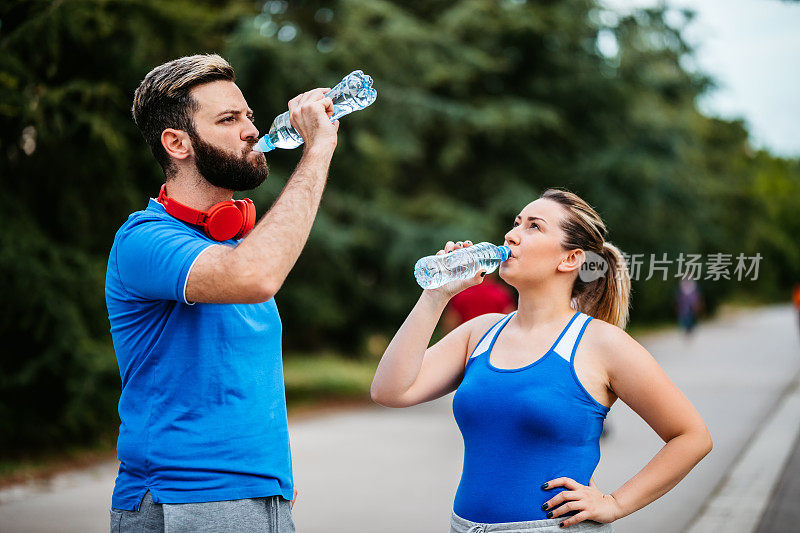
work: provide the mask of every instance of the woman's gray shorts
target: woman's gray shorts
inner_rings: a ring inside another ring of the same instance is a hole
[[[295,529],[290,508],[290,502],[279,496],[213,502],[178,504],[161,504],[153,503],[149,490],[144,496],[138,511],[110,509],[110,533],[196,533],[239,532],[294,533]]]
[[[478,523],[467,520],[453,513],[451,519],[450,533],[478,533],[493,532],[516,533],[554,533],[559,532],[600,533],[613,533],[613,528],[611,524],[603,524],[592,521],[586,521],[561,529],[558,524],[568,517],[530,521],[487,524]]]

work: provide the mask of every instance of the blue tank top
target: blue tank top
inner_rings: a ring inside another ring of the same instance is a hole
[[[574,358],[577,347],[591,317],[577,311],[551,348],[541,357],[527,366],[511,369],[495,368],[490,361],[491,350],[503,328],[514,314],[507,315],[486,332],[467,362],[464,377],[454,396],[453,411],[464,440],[464,453],[462,477],[455,497],[454,512],[461,517],[480,523],[498,523],[546,519],[546,513],[540,506],[565,488],[542,490],[541,484],[559,477],[569,477],[587,486],[600,458],[599,440],[608,408],[595,400],[581,384],[574,370]]]

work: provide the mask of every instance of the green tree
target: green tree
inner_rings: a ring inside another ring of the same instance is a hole
[[[500,241],[520,208],[550,186],[568,187],[591,202],[606,220],[612,241],[630,254],[728,253],[763,254],[759,281],[702,283],[711,305],[742,292],[761,298],[779,298],[800,275],[796,236],[799,230],[800,163],[750,149],[745,124],[703,116],[696,100],[714,84],[691,67],[693,51],[682,36],[693,15],[657,8],[619,16],[592,0],[533,1],[511,0],[335,0],[243,2],[125,0],[41,1],[7,1],[0,9],[0,288],[7,304],[0,318],[0,341],[8,348],[0,363],[0,453],[90,440],[115,425],[119,381],[103,296],[106,261],[116,231],[130,213],[143,208],[164,178],[129,115],[133,91],[150,68],[181,55],[220,51],[237,69],[237,80],[264,129],[292,96],[316,86],[336,84],[343,75],[358,67],[374,77],[379,96],[373,107],[344,118],[325,196],[306,248],[277,297],[289,350],[325,348],[359,356],[370,339],[393,334],[419,293],[410,270],[418,257],[435,252],[448,239]],[[670,317],[675,280],[646,279],[647,270],[634,285],[634,322]],[[301,152],[276,150],[267,155],[273,174],[263,187],[249,193],[263,215],[287,179]]]
[[[129,212],[142,208],[144,200],[158,188],[160,173],[130,117],[132,94],[139,81],[155,65],[179,55],[220,48],[234,21],[252,9],[250,3],[126,1],[87,0],[79,2],[7,1],[0,10],[0,170],[3,186],[0,202],[0,289],[6,304],[0,318],[0,342],[6,349],[0,363],[0,454],[32,447],[58,446],[61,441],[86,442],[115,424],[119,376],[111,343],[103,293],[106,259],[115,233]]]
[[[416,257],[436,251],[446,239],[500,240],[518,210],[548,186],[568,187],[594,203],[609,224],[610,239],[632,254],[677,257],[679,253],[752,252],[755,248],[742,249],[733,214],[755,201],[752,184],[755,171],[742,124],[704,117],[695,102],[713,84],[704,74],[686,68],[694,52],[681,36],[692,12],[671,13],[665,8],[645,10],[621,17],[600,8],[596,2],[577,0],[554,3],[469,0],[454,2],[408,2],[341,0],[337,2],[265,3],[263,13],[239,27],[227,51],[240,72],[240,82],[260,116],[271,116],[284,107],[288,97],[312,86],[335,83],[342,74],[359,67],[374,76],[380,96],[372,108],[344,119],[326,196],[307,248],[278,297],[291,344],[312,347],[333,344],[354,352],[372,331],[390,333],[418,294],[410,270]],[[674,264],[667,283],[644,270],[634,286],[634,320],[665,318],[672,314]],[[269,153],[278,187],[290,170],[297,154]],[[707,285],[711,304],[733,291],[735,284],[722,282]],[[600,51],[600,41],[612,42],[614,50]],[[261,191],[265,200],[276,190]]]

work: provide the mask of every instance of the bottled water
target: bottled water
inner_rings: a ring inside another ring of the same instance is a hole
[[[452,281],[472,278],[479,271],[485,269],[489,274],[497,269],[500,263],[508,258],[510,254],[509,248],[505,246],[497,246],[488,242],[478,244],[440,255],[433,255],[421,258],[417,262],[414,269],[414,275],[419,285],[424,289],[432,289],[440,287]]]
[[[376,90],[372,88],[373,79],[360,70],[356,70],[349,74],[325,95],[333,100],[334,112],[331,118],[332,122],[354,111],[365,108],[373,103],[377,96]],[[269,130],[268,134],[262,137],[255,146],[254,151],[267,152],[276,148],[289,149],[295,148],[303,144],[304,140],[290,123],[290,112],[286,111],[275,118]]]

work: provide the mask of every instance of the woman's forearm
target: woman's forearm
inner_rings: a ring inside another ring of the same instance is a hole
[[[371,395],[373,400],[383,405],[392,406],[407,392],[416,379],[420,371],[425,353],[435,328],[447,303],[448,299],[440,294],[425,290],[411,312],[393,338],[381,359],[372,382]]]
[[[621,487],[611,494],[619,506],[619,519],[640,509],[659,498],[679,483],[704,456],[709,453],[712,447],[711,437],[707,430],[699,431],[678,435],[667,442],[664,446],[643,469]]]

